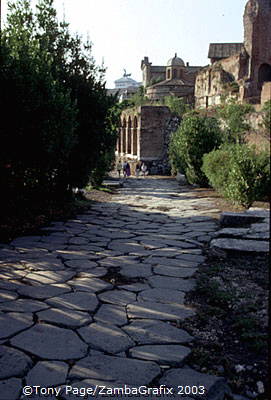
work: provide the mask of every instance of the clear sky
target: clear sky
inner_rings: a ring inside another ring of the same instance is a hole
[[[243,42],[243,16],[246,0],[53,0],[60,20],[65,12],[65,20],[70,23],[71,32],[77,32],[84,37],[88,35],[93,44],[93,54],[97,64],[101,64],[102,59],[107,70],[106,79],[108,88],[114,88],[114,80],[119,79],[123,74],[123,69],[132,74],[132,78],[138,81],[142,80],[140,65],[144,56],[148,56],[153,65],[166,65],[169,58],[173,57],[175,52],[185,61],[193,65],[206,65],[210,62],[207,57],[209,43],[224,42]],[[5,13],[7,0],[2,0],[3,15]]]

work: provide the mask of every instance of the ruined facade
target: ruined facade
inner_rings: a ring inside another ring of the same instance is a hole
[[[169,136],[168,125],[172,117],[168,107],[160,106],[141,106],[141,107],[124,110],[121,115],[121,121],[120,132],[116,149],[116,158],[121,160],[128,159],[133,171],[134,165],[139,161],[146,162],[151,173],[164,173],[168,172],[168,168],[167,153]]]
[[[141,67],[143,76],[143,85],[146,89],[146,95],[150,100],[155,101],[161,100],[166,96],[170,96],[170,95],[183,98],[186,103],[193,104],[194,102],[194,86],[197,72],[203,67],[197,67],[189,66],[189,63],[185,64],[183,60],[175,54],[175,56],[169,60],[166,66],[152,66],[147,57],[144,58],[141,63]]]
[[[253,104],[258,104],[271,98],[270,86],[271,74],[271,0],[249,0],[246,6],[243,20],[244,22],[244,43],[229,43],[211,44],[209,50],[209,54],[212,64],[201,71],[197,76],[195,86],[196,107],[205,108],[220,104],[224,97],[234,98],[242,102],[249,102]]]

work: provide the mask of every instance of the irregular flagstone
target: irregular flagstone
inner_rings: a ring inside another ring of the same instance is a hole
[[[15,293],[11,291],[5,290],[0,290],[0,303],[9,301],[14,300],[16,300],[18,297],[19,296]]]
[[[62,294],[66,293],[71,291],[71,289],[68,285],[64,284],[55,284],[51,285],[33,286],[25,285],[23,286],[18,289],[18,293],[21,295],[32,298],[40,300],[42,300]]]
[[[130,241],[124,240],[118,240],[114,241],[114,240],[108,245],[108,249],[115,250],[123,253],[123,254],[139,252],[143,252],[145,251],[144,246],[143,246],[136,242],[131,240]]]
[[[225,393],[229,394],[229,389],[226,384],[225,379],[217,376],[204,374],[198,372],[192,369],[188,368],[178,368],[176,369],[171,369],[165,372],[165,373],[160,380],[159,383],[168,387],[174,387],[176,392],[181,381],[181,386],[188,386],[190,387],[195,386],[200,387],[204,387],[204,398],[215,400],[224,400]],[[198,395],[197,399],[198,398],[202,398],[202,395]]]
[[[158,265],[160,264],[168,266],[185,267],[192,268],[196,268],[199,264],[200,263],[194,260],[183,259],[183,256],[182,259],[177,259],[162,257],[148,257],[146,260],[146,262],[151,264],[154,265]]]
[[[21,380],[17,378],[11,378],[6,380],[0,381],[0,400],[16,400],[20,394],[21,390],[23,386]]]
[[[153,267],[153,270],[155,274],[174,277],[185,278],[193,276],[194,274],[198,269],[196,268],[187,268],[172,266],[162,265],[158,265]]]
[[[71,271],[57,271],[59,272],[48,271],[44,270],[46,271],[41,271],[33,273],[30,273],[26,275],[25,280],[31,280],[33,283],[42,284],[63,283],[71,279],[75,274],[75,272]]]
[[[165,304],[153,302],[136,302],[127,305],[127,314],[129,319],[141,318],[156,319],[160,320],[169,321],[183,320],[188,317],[193,316],[195,312],[181,304]]]
[[[50,387],[63,384],[65,383],[68,372],[69,367],[66,363],[59,361],[41,361],[36,364],[26,376],[26,384],[32,386],[38,385],[42,387]]]
[[[66,309],[53,308],[37,313],[38,317],[40,321],[56,324],[63,327],[72,328],[76,328],[81,327],[91,322],[92,322],[92,317],[86,312],[74,310]]]
[[[206,257],[199,255],[192,254],[186,253],[188,254],[185,253],[178,255],[177,254],[176,258],[182,260],[186,260],[190,262],[196,262],[201,263],[205,261]]]
[[[120,273],[124,276],[129,278],[136,277],[148,277],[152,275],[152,271],[151,266],[152,265],[143,263],[141,264],[137,264],[122,266],[121,269]]]
[[[17,335],[11,339],[11,345],[19,348],[39,357],[51,360],[59,360],[78,359],[86,355],[87,351],[87,345],[72,331],[67,329],[61,328],[46,324],[36,324],[35,326]]]
[[[19,237],[10,242],[10,245],[16,247],[21,245],[30,244],[30,245],[34,243],[35,242],[39,242],[41,240],[41,236],[25,236],[23,237]]]
[[[64,266],[61,261],[53,257],[44,257],[41,259],[27,259],[23,257],[22,261],[27,269],[30,271],[45,271],[43,270],[51,271],[55,271],[64,270]]]
[[[101,266],[114,268],[118,268],[125,265],[126,264],[137,264],[138,262],[138,257],[134,256],[122,256],[116,257],[118,256],[114,256],[110,257],[106,257],[103,259],[98,261]]]
[[[111,284],[100,279],[94,278],[78,278],[71,281],[66,282],[72,286],[74,290],[79,291],[84,291],[94,293],[99,292],[106,289],[110,289],[114,286]]]
[[[98,295],[99,299],[104,302],[113,304],[122,305],[127,305],[127,304],[135,301],[136,299],[136,294],[134,293],[123,290],[119,290],[115,289],[116,290],[107,291]]]
[[[87,278],[98,277],[102,277],[106,275],[108,271],[105,268],[101,267],[95,267],[97,268],[92,268],[86,271],[84,269],[84,272],[80,272],[76,275],[78,276]]]
[[[81,245],[88,244],[88,242],[89,242],[87,238],[83,237],[74,237],[69,240],[69,244],[76,245]]]
[[[178,345],[165,344],[163,345],[149,345],[139,346],[129,349],[129,353],[132,357],[146,360],[155,361],[159,363],[165,363],[171,365],[175,365],[181,362],[191,353],[190,349],[184,346]]]
[[[149,320],[136,320],[127,326],[124,326],[122,329],[127,332],[129,336],[139,344],[154,344],[177,343],[186,343],[192,341],[193,337],[184,330],[175,327],[170,324],[161,321],[153,320]]]
[[[23,278],[27,275],[28,271],[25,271],[18,269],[11,268],[10,266],[1,265],[0,275],[0,279],[7,280],[11,279],[11,280],[15,279],[19,279]]]
[[[63,250],[57,250],[55,253],[57,256],[64,260],[81,260],[83,261],[91,259],[96,259],[99,257],[92,253],[82,250],[79,246],[77,250],[67,250],[69,249]]]
[[[118,285],[118,288],[134,292],[139,292],[143,290],[150,289],[150,286],[146,283],[133,283],[129,284],[123,285]]]
[[[98,301],[95,294],[91,293],[81,292],[73,292],[75,293],[70,293],[62,295],[57,297],[51,298],[47,300],[47,303],[54,307],[61,308],[65,308],[77,310],[93,312],[97,308],[98,304]]]
[[[101,306],[94,316],[94,320],[98,322],[105,323],[107,323],[120,326],[124,325],[128,322],[125,307],[115,305],[107,304],[102,304]]]
[[[23,377],[29,370],[32,367],[33,363],[29,356],[18,350],[5,346],[0,346],[0,379],[6,379],[15,376],[19,377]]]
[[[65,265],[68,267],[81,270],[88,269],[90,269],[98,266],[98,264],[96,262],[87,260],[86,259],[84,260],[73,260],[65,261]]]
[[[171,247],[166,248],[154,249],[152,252],[152,256],[155,257],[166,257],[168,258],[175,257],[178,255],[183,254],[181,248]],[[193,244],[184,242],[183,249],[191,249],[195,246]]]
[[[29,328],[32,324],[33,326],[33,319],[32,314],[23,313],[2,313],[1,311],[0,316],[0,339],[7,338],[23,330]]]
[[[89,344],[93,348],[104,351],[108,353],[115,354],[126,350],[131,347],[135,344],[120,328],[108,324],[94,323],[82,328],[78,330],[78,332],[85,342]]]
[[[159,288],[153,288],[155,289],[151,289],[145,290],[139,293],[138,297],[138,301],[147,301],[163,303],[170,303],[183,304],[184,302],[184,298],[185,294],[181,291],[163,288],[163,291]]]
[[[4,311],[12,311],[20,313],[33,312],[35,312],[43,310],[48,308],[48,306],[46,303],[35,300],[25,299],[16,299],[18,300],[2,303],[1,306],[1,310]]]
[[[191,279],[182,279],[170,277],[162,276],[153,276],[148,279],[150,285],[155,288],[164,288],[178,290],[184,291],[188,291],[192,290],[195,286],[195,280]]]
[[[126,358],[103,355],[91,355],[79,361],[72,368],[69,374],[69,378],[78,378],[82,379],[87,378],[92,378],[97,380],[136,385],[146,385],[153,381],[153,379],[160,374],[160,368],[155,362],[136,360]]]

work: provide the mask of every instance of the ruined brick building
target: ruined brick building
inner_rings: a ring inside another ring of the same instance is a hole
[[[244,43],[211,43],[209,49],[209,57],[212,65],[205,67],[193,67],[186,64],[177,55],[168,61],[168,66],[152,66],[147,57],[143,59],[141,65],[143,76],[143,85],[146,89],[147,95],[151,100],[159,100],[167,95],[173,95],[184,98],[188,103],[195,101],[195,106],[199,108],[207,108],[220,104],[224,97],[236,98],[239,102],[248,102],[254,104],[262,104],[271,98],[271,0],[248,0],[244,14]],[[155,173],[168,170],[167,163],[167,148],[171,132],[176,128],[177,124],[167,107],[151,105],[122,111],[120,133],[117,145],[116,156],[121,159],[129,159],[132,163],[138,160],[147,162],[150,168]]]
[[[210,106],[214,106],[221,103],[223,97],[227,96],[235,98],[240,101],[255,104],[263,103],[271,97],[271,0],[249,0],[246,5],[243,19],[244,27],[244,43],[214,43],[210,44],[208,57],[211,59],[211,65],[201,70],[197,75],[195,87],[195,100],[196,107],[206,108]]]

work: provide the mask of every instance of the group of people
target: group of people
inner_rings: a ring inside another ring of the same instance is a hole
[[[131,168],[129,163],[127,162],[129,161],[124,161],[123,163],[119,162],[118,163],[116,167],[120,179],[121,175],[121,170],[124,178],[129,177],[131,174]],[[138,162],[136,165],[135,170],[135,174],[137,178],[141,175],[144,177],[147,175],[148,175],[148,169],[146,164],[144,163]]]

